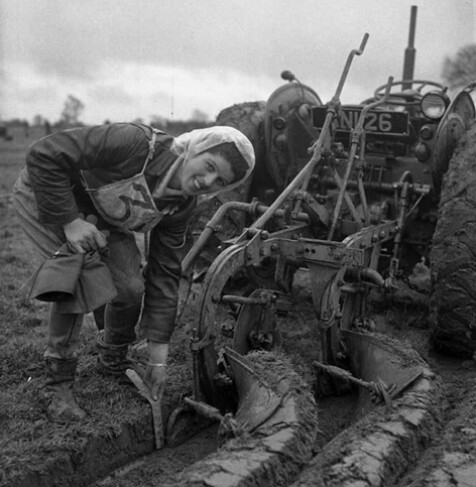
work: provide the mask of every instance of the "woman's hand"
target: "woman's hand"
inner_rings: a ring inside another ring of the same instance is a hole
[[[166,368],[169,347],[169,343],[161,343],[148,340],[149,359],[145,375],[145,383],[150,388],[152,397],[154,400],[158,400],[162,396],[164,389],[167,375]]]
[[[79,218],[63,225],[65,237],[70,247],[77,253],[85,253],[91,251],[100,251],[107,247],[107,241],[105,235],[97,229],[94,223]]]
[[[152,399],[156,401],[161,398],[164,390],[167,376],[166,365],[160,366],[156,366],[148,364],[145,373],[144,381],[151,391]]]

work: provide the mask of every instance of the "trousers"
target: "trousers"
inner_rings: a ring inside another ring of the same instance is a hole
[[[108,227],[108,252],[101,256],[111,273],[118,295],[104,307],[104,340],[105,344],[121,345],[133,342],[136,337],[136,326],[139,319],[144,291],[141,254],[134,233]],[[40,222],[34,193],[29,181],[27,171],[23,168],[13,188],[13,206],[21,227],[43,257],[49,257],[66,242],[63,230],[61,225],[45,225]],[[77,355],[81,326],[83,322],[83,315],[77,314],[58,313],[56,304],[52,303],[47,322],[48,330],[45,356],[57,358],[70,358]]]

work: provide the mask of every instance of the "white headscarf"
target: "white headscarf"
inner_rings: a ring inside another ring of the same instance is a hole
[[[183,158],[183,164],[186,165],[189,159],[220,144],[233,142],[249,167],[243,177],[229,185],[213,193],[214,195],[222,191],[229,191],[237,187],[245,181],[251,173],[255,164],[255,156],[253,146],[247,137],[241,132],[233,127],[223,126],[216,126],[208,128],[192,130],[192,131],[177,136],[172,143],[171,150],[175,153]]]

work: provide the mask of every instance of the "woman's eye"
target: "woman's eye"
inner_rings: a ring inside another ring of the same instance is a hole
[[[224,187],[226,184],[224,180],[220,178],[217,180],[217,184],[221,187]]]
[[[206,165],[206,169],[209,171],[213,171],[214,169],[214,168],[213,164],[207,161]]]

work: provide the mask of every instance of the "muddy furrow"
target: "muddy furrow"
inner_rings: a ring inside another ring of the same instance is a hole
[[[393,484],[410,466],[416,462],[437,432],[439,422],[442,412],[442,394],[440,382],[428,368],[421,378],[400,398],[394,401],[391,407],[381,406],[369,413],[359,421],[338,435],[320,451],[306,467],[292,487],[331,486],[341,487],[348,486],[362,487],[369,486],[388,486]]]
[[[112,437],[94,438],[78,447],[78,453],[71,457],[58,458],[54,465],[43,464],[34,475],[30,473],[15,483],[15,487],[50,486],[132,487],[137,486],[277,487],[346,486],[363,487],[368,486],[427,487],[474,486],[476,458],[476,388],[475,371],[454,362],[440,363],[434,360],[423,366],[423,374],[388,405],[374,406],[366,415],[355,421],[355,415],[360,410],[359,399],[354,393],[315,401],[309,378],[302,376],[284,353],[254,353],[250,355],[256,375],[263,384],[282,395],[280,405],[268,419],[252,431],[245,431],[236,438],[226,441],[217,434],[218,425],[214,424],[179,446],[153,451],[152,417],[147,407],[137,424],[126,424]],[[411,347],[401,344],[403,352],[413,359],[416,352]],[[171,411],[167,408],[163,410],[165,422]]]
[[[256,353],[251,355],[255,371],[259,374],[260,381],[282,396],[280,405],[271,417],[252,431],[245,431],[237,437],[222,444],[213,452],[180,471],[176,469],[162,472],[149,473],[147,485],[157,485],[170,487],[187,486],[272,486],[287,485],[311,459],[313,455],[318,433],[317,407],[310,391],[299,376],[293,370],[286,358],[275,354]],[[93,485],[105,487],[113,486],[130,487],[144,481],[143,464],[128,471],[124,469]],[[177,448],[155,453],[147,463],[155,461],[159,464],[173,449],[178,454],[188,448],[193,439]]]
[[[173,475],[149,474],[146,485],[231,487],[236,486],[285,486],[300,487],[323,486],[375,486],[408,485],[412,478],[411,474],[432,448],[434,440],[442,435],[442,423],[448,412],[445,382],[427,366],[420,378],[389,406],[377,406],[369,413],[333,438],[329,443],[322,445],[317,437],[316,405],[298,377],[286,365],[286,378],[294,385],[279,411],[269,421],[250,436],[236,439],[223,445],[219,449]],[[139,477],[143,479],[142,472],[135,470],[96,484],[104,486],[131,487],[139,482]],[[319,423],[331,419],[327,410],[319,419]],[[276,369],[276,362],[267,367],[261,370]],[[350,399],[342,396],[341,401],[345,402]],[[453,485],[449,483],[432,485]]]
[[[411,467],[396,485],[400,487],[476,487],[476,370],[472,361],[463,362],[456,360],[444,359],[445,365],[435,363],[435,368],[440,375],[444,397],[444,405],[441,419],[438,429],[430,439],[428,447],[418,460]]]

